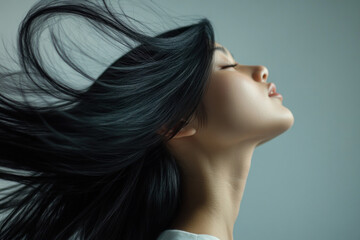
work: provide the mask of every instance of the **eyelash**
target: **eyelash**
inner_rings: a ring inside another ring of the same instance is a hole
[[[227,65],[221,68],[222,69],[224,69],[230,67],[234,67],[238,65],[239,64],[233,64],[231,65]]]

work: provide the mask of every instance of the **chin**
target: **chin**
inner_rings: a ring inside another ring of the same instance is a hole
[[[294,116],[290,110],[289,110],[288,125],[287,129],[289,129],[293,126],[294,122]]]
[[[278,130],[272,133],[274,134],[272,134],[266,138],[262,139],[261,141],[256,144],[256,148],[257,147],[271,140],[280,135],[288,130],[293,126],[294,122],[294,118],[293,114],[289,111],[289,116],[281,122],[282,123],[278,125],[277,129]]]

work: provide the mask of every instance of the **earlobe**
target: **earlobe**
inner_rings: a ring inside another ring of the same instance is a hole
[[[179,131],[173,138],[179,138],[184,137],[191,136],[195,134],[197,130],[195,128],[188,126],[190,120],[186,121],[183,119],[180,121],[185,122],[185,126],[181,129]],[[165,129],[164,125],[163,127],[156,132],[161,135],[164,134],[165,130]],[[170,132],[167,134],[165,135],[167,136],[171,135],[172,131],[171,129]]]
[[[173,138],[178,138],[191,136],[195,134],[196,133],[196,129],[194,128],[184,128],[180,130]]]

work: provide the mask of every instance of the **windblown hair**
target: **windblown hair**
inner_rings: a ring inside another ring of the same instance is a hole
[[[195,113],[201,127],[206,123],[206,113],[202,98],[206,89],[211,69],[214,44],[214,33],[211,23],[205,18],[199,19],[196,23],[176,28],[154,36],[144,33],[122,20],[119,15],[131,18],[125,14],[114,14],[106,2],[57,0],[39,2],[32,7],[20,25],[17,46],[20,71],[11,71],[3,65],[0,74],[0,179],[15,183],[1,189],[0,210],[2,217],[0,224],[0,240],[34,239],[39,240],[92,239],[155,240],[161,231],[167,229],[178,212],[181,201],[181,172],[175,160],[165,145],[186,123]],[[46,23],[56,16],[74,16],[82,18],[107,39],[112,39],[123,45],[131,45],[123,36],[139,44],[113,62],[99,77],[94,78],[71,60],[61,41],[50,30],[52,43],[60,57],[74,70],[94,82],[85,89],[77,89],[64,83],[44,68],[39,49],[39,35],[46,28],[51,30],[52,25]],[[28,100],[31,94],[39,99],[49,97],[59,100],[40,105]],[[157,131],[164,126],[166,130],[161,134]]]

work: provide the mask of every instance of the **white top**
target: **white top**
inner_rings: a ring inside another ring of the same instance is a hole
[[[219,238],[206,234],[197,234],[181,230],[175,229],[168,229],[161,232],[161,233],[156,240],[220,240]]]

